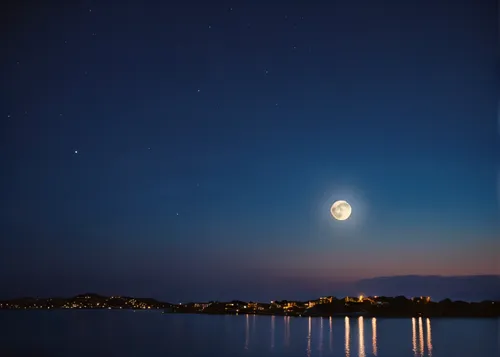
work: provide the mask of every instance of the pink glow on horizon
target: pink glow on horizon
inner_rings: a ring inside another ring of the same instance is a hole
[[[424,244],[411,246],[405,245],[405,249],[400,250],[396,247],[390,251],[382,249],[361,249],[354,251],[344,251],[345,254],[330,253],[325,251],[319,252],[302,252],[296,255],[289,252],[290,256],[283,256],[275,255],[273,260],[269,263],[269,273],[277,276],[316,277],[332,277],[344,280],[352,280],[382,276],[407,275],[435,275],[456,276],[479,275],[500,275],[500,265],[496,263],[497,253],[500,249],[500,242],[471,241],[453,246],[436,241],[432,244]]]

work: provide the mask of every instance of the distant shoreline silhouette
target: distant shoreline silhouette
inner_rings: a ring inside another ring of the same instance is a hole
[[[371,317],[500,317],[500,301],[487,300],[480,302],[453,301],[448,298],[435,303],[430,297],[423,296],[410,298],[402,296],[391,297],[379,296],[366,296],[340,298],[329,296],[307,301],[275,300],[267,303],[235,300],[227,302],[214,301],[204,302],[191,302],[176,304],[162,302],[152,298],[138,298],[122,296],[105,296],[92,293],[87,293],[68,298],[39,298],[27,297],[0,301],[0,310],[47,310],[66,309],[153,310],[161,310],[165,313],[227,314],[253,314],[262,315],[328,317],[362,316]]]

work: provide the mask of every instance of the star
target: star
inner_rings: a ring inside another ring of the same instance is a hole
[[[211,29],[213,27],[210,25],[208,25],[208,28]]]
[[[74,154],[78,154],[78,150],[76,150],[75,149]]]
[[[266,76],[269,72],[268,70],[265,70],[265,71]]]
[[[11,115],[9,114],[8,113],[7,118],[11,118]]]
[[[176,213],[176,216],[179,216],[179,213]]]
[[[201,90],[199,89],[197,90],[198,94]]]

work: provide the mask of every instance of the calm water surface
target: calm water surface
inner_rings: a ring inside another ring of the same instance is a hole
[[[369,356],[390,357],[496,357],[500,356],[500,320],[490,319],[392,319],[352,318],[297,318],[247,315],[225,316],[162,314],[158,312],[107,311],[0,311],[0,356],[74,357],[87,356],[152,357],[160,356],[229,357],[241,356],[254,357],[303,357],[322,356],[365,357]]]

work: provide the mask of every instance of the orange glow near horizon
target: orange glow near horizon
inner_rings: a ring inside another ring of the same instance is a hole
[[[447,256],[441,254],[444,248],[437,238],[433,241],[429,240],[425,247],[413,246],[407,251],[401,251],[396,255],[388,255],[387,250],[382,250],[374,247],[365,252],[352,252],[357,256],[353,262],[339,255],[332,261],[332,253],[327,251],[301,252],[299,259],[295,253],[291,259],[280,263],[278,269],[291,276],[303,277],[318,279],[329,278],[333,277],[340,282],[350,282],[384,276],[423,275],[454,276],[491,275],[500,275],[500,265],[491,263],[496,261],[496,253],[500,248],[500,241],[490,244],[485,243],[479,247],[474,243],[479,239],[467,235],[462,238],[472,242],[464,246],[446,246]],[[297,266],[297,259],[303,264],[311,268],[306,270],[293,268]],[[416,241],[421,236],[417,234],[410,234]],[[343,273],[336,276],[339,271]]]

